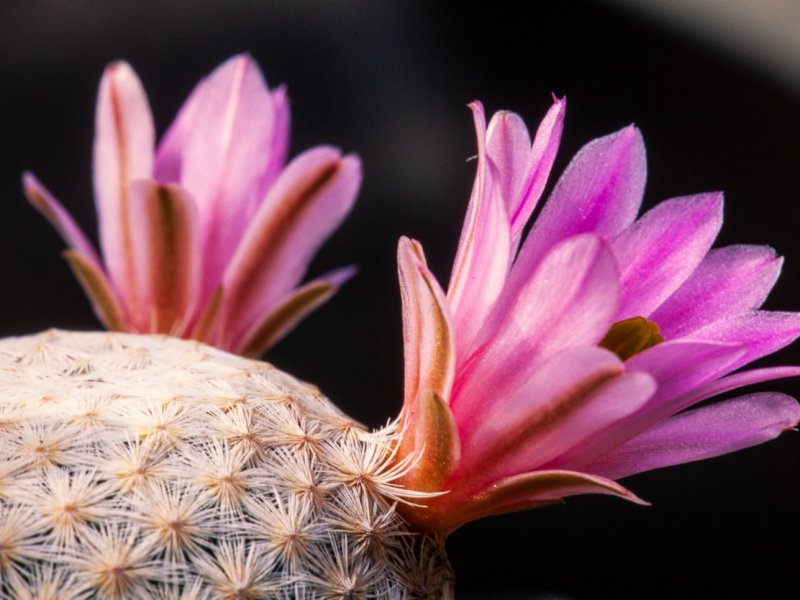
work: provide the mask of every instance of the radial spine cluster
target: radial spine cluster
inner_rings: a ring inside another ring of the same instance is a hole
[[[198,343],[165,337],[109,333],[72,333],[52,330],[38,335],[0,340],[0,598],[70,600],[86,598],[196,599],[321,598],[447,598],[452,594],[452,575],[440,541],[413,533],[397,513],[397,503],[423,503],[425,498],[398,485],[408,466],[393,457],[397,432],[393,425],[371,433],[341,413],[313,387],[300,382],[265,363],[240,358]]]

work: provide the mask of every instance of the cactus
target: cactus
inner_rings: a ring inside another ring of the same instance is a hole
[[[478,146],[476,178],[449,285],[445,289],[428,268],[421,243],[402,237],[398,249],[405,355],[404,405],[398,420],[371,432],[343,414],[319,392],[266,364],[225,353],[253,355],[270,346],[337,290],[353,269],[340,270],[298,287],[313,254],[352,206],[361,176],[358,158],[326,147],[306,152],[281,171],[288,121],[283,91],[270,93],[248,56],[234,58],[200,84],[155,152],[146,99],[130,67],[112,64],[100,86],[95,166],[103,262],[62,206],[30,174],[24,178],[27,197],[55,225],[70,246],[67,256],[105,325],[132,333],[48,333],[0,341],[0,596],[16,599],[143,598],[451,598],[453,577],[444,550],[445,537],[460,526],[485,516],[544,506],[577,494],[600,493],[646,504],[617,480],[640,472],[728,453],[772,439],[800,423],[800,404],[782,393],[758,392],[709,405],[705,400],[756,383],[800,375],[800,366],[740,370],[800,337],[800,313],[760,310],[783,264],[769,247],[740,245],[711,249],[722,222],[722,194],[709,193],[666,200],[639,217],[647,169],[642,134],[633,125],[589,142],[570,162],[532,224],[558,149],[567,103],[557,97],[533,137],[519,115],[501,110],[487,124],[482,104],[472,103]],[[268,128],[249,125],[266,114],[273,114]],[[237,144],[220,124],[236,122]],[[268,149],[267,158],[241,149],[252,145]],[[208,155],[207,137],[222,145]]]
[[[410,463],[394,461],[395,425],[371,432],[347,417],[314,388],[262,362],[241,358],[196,342],[166,337],[116,333],[75,333],[53,330],[45,333],[0,341],[0,514],[0,597],[16,599],[140,598],[144,599],[367,598],[448,598],[452,576],[439,538],[413,533],[396,511],[399,504],[418,504],[425,496],[397,485]]]

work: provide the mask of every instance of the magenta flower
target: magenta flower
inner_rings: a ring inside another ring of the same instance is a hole
[[[247,54],[231,58],[197,85],[156,149],[152,115],[142,85],[129,65],[115,62],[105,70],[100,86],[97,104],[93,175],[103,261],[67,212],[30,173],[23,176],[25,194],[62,235],[69,246],[66,257],[91,300],[98,317],[109,329],[136,332],[157,332],[193,338],[242,354],[257,355],[277,341],[307,314],[328,299],[352,273],[344,268],[298,287],[315,252],[350,211],[361,181],[359,158],[325,145],[310,149],[285,165],[289,136],[290,113],[285,88],[269,91],[257,66]]]
[[[585,145],[567,167],[518,251],[523,230],[543,191],[560,139],[566,102],[556,99],[532,141],[522,120],[514,113],[498,112],[486,128],[482,105],[472,104],[478,142],[477,175],[447,294],[427,268],[420,243],[403,238],[397,252],[404,313],[405,393],[398,461],[412,457],[417,461],[404,482],[415,489],[441,493],[425,502],[428,506],[404,508],[406,516],[422,530],[448,532],[475,518],[549,504],[574,494],[602,493],[642,502],[615,480],[635,473],[727,453],[774,438],[800,421],[800,407],[794,399],[779,393],[756,393],[689,410],[693,405],[724,392],[750,384],[800,374],[800,366],[739,371],[741,367],[788,344],[800,335],[800,314],[758,310],[779,275],[781,261],[769,247],[740,245],[710,249],[722,223],[722,194],[712,193],[669,199],[637,218],[645,184],[645,148],[639,131],[633,125]]]

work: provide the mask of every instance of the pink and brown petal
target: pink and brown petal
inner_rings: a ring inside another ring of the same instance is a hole
[[[285,167],[289,136],[290,114],[285,88],[269,90],[256,63],[247,54],[230,58],[194,88],[156,150],[153,121],[145,91],[130,65],[115,62],[105,70],[98,93],[93,173],[102,260],[68,213],[31,174],[24,174],[24,191],[31,203],[54,225],[71,249],[66,257],[87,293],[101,321],[110,328],[138,332],[156,332],[200,339],[231,351],[257,353],[276,342],[307,314],[330,297],[347,278],[335,274],[297,289],[314,254],[351,210],[360,184],[360,161],[325,145],[308,151]]]
[[[712,193],[668,199],[638,218],[646,175],[645,150],[640,132],[633,125],[586,144],[566,167],[515,256],[515,250],[545,184],[560,137],[566,101],[556,100],[531,143],[524,121],[512,112],[497,112],[486,129],[482,105],[472,103],[478,142],[477,173],[445,304],[438,309],[457,350],[451,394],[435,395],[440,405],[435,413],[452,416],[452,428],[424,425],[432,418],[410,408],[427,393],[419,383],[424,354],[443,346],[429,309],[420,311],[419,291],[411,288],[403,261],[423,254],[419,243],[401,242],[400,269],[406,322],[406,398],[403,419],[405,437],[427,431],[430,457],[422,434],[399,446],[397,461],[417,457],[405,480],[416,489],[440,493],[426,500],[424,507],[402,507],[403,514],[422,531],[446,533],[472,520],[494,514],[547,505],[574,494],[603,493],[642,502],[613,479],[652,469],[719,455],[770,440],[800,421],[800,404],[784,394],[760,393],[693,409],[695,404],[745,385],[800,375],[800,367],[774,367],[750,371],[737,370],[800,337],[800,313],[759,311],[780,270],[781,261],[770,248],[744,245],[711,250],[722,223],[722,194]],[[431,432],[454,429],[459,439],[444,444]]]

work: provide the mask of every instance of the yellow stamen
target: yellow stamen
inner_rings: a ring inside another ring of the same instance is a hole
[[[598,345],[611,351],[618,355],[623,361],[639,353],[664,341],[663,337],[660,333],[657,324],[642,317],[633,317],[614,323],[605,336]]]

